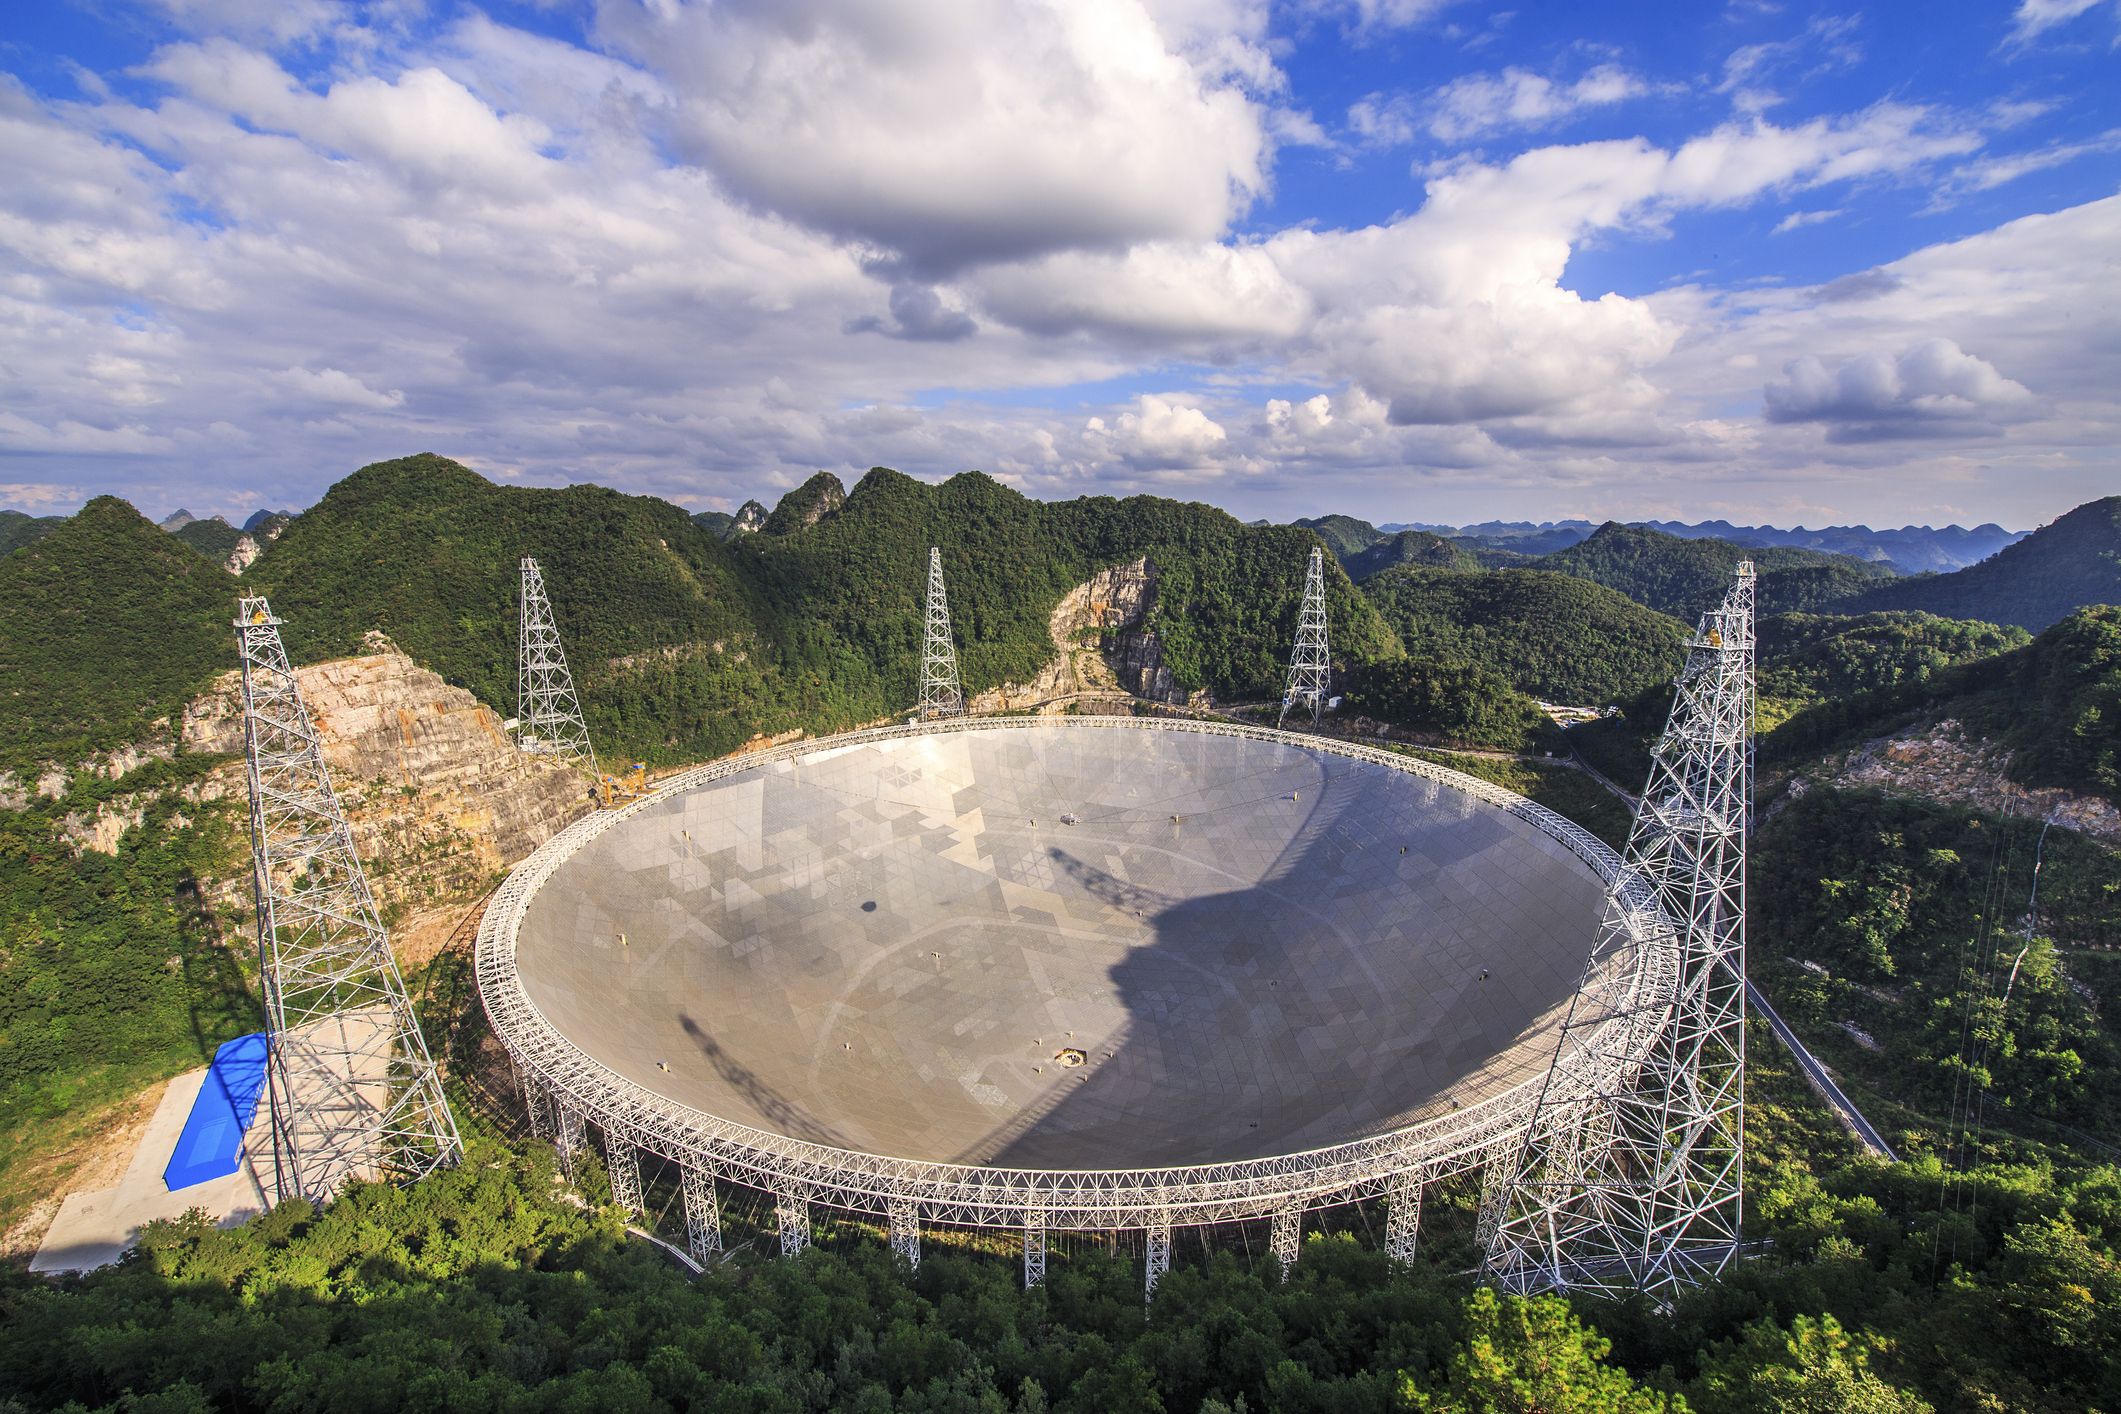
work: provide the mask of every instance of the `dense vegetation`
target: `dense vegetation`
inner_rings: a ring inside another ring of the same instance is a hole
[[[217,517],[190,521],[172,533],[175,538],[218,564],[226,562],[244,534]]]
[[[410,653],[502,710],[512,707],[516,557],[538,555],[596,740],[656,762],[716,755],[763,731],[839,729],[901,712],[915,695],[927,547],[942,548],[963,675],[970,690],[1030,679],[1054,653],[1047,620],[1063,593],[1099,569],[1149,555],[1160,568],[1159,596],[1148,618],[1180,687],[1263,697],[1278,688],[1310,536],[1294,529],[1245,527],[1221,511],[1148,497],[1036,503],[975,472],[933,487],[881,468],[868,474],[837,510],[805,526],[808,511],[839,498],[829,476],[791,492],[770,531],[723,543],[674,505],[585,486],[559,491],[501,488],[442,458],[420,457],[363,468],[296,521],[245,578],[271,590],[298,659],[351,652],[367,629],[380,627]],[[1338,572],[1328,587],[1337,651],[1352,662],[1396,652],[1395,638]]]
[[[1833,607],[1838,611],[1918,610],[1949,617],[1987,620],[2039,631],[2084,605],[2121,604],[2121,495],[2084,504],[1982,562],[1948,574],[1918,577],[1875,586]]]
[[[1526,751],[1552,745],[1553,725],[1532,699],[1517,691],[1498,671],[1481,663],[1405,657],[1356,666],[1345,675],[1343,713],[1364,716],[1434,739],[1511,751]]]
[[[1761,618],[1758,629],[1758,691],[1766,714],[1775,721],[1797,707],[1827,699],[1925,684],[1946,668],[2023,646],[2031,637],[2022,630],[1977,622],[1942,619],[1923,613],[1899,612],[1850,616],[1792,613]]]
[[[487,1408],[1450,1410],[1952,1411],[2121,1409],[2121,1175],[2081,1156],[2118,1129],[2112,1079],[2121,1057],[2121,856],[2058,828],[2042,848],[2038,912],[2027,920],[2038,824],[1816,786],[1764,804],[1752,872],[1755,974],[1907,1155],[1899,1167],[1857,1160],[1763,1035],[1753,1037],[1748,1228],[1764,1252],[1671,1308],[1497,1299],[1460,1275],[1474,1261],[1465,1184],[1437,1190],[1417,1269],[1393,1274],[1368,1241],[1316,1235],[1286,1287],[1232,1236],[1178,1264],[1145,1316],[1135,1262],[1089,1248],[1058,1256],[1046,1290],[1018,1292],[1014,1263],[935,1241],[911,1278],[867,1235],[789,1263],[742,1258],[695,1283],[553,1186],[549,1151],[480,1142],[467,1166],[409,1192],[361,1189],[319,1216],[292,1204],[236,1233],[181,1223],[151,1233],[138,1259],[83,1281],[49,1284],[0,1270],[0,1409]],[[724,539],[675,506],[597,489],[505,490],[437,457],[367,467],[298,520],[240,584],[270,588],[299,660],[352,650],[374,626],[504,710],[513,693],[515,556],[540,555],[600,739],[659,757],[695,757],[785,725],[826,729],[894,711],[909,699],[926,546],[942,546],[968,683],[1021,680],[1047,658],[1052,604],[1094,570],[1149,555],[1162,587],[1151,621],[1181,682],[1235,696],[1276,694],[1310,529],[1242,526],[1216,510],[1145,498],[1039,505],[975,474],[932,487],[877,470],[843,500],[817,478],[782,501],[774,531]],[[38,1172],[21,1158],[252,1023],[252,1003],[206,886],[240,870],[237,807],[185,798],[212,762],[178,755],[110,781],[76,770],[65,799],[0,812],[0,1211],[12,1211]],[[1358,589],[1329,574],[1337,663],[1351,708],[1468,744],[1543,745],[1527,690],[1570,701],[1629,700],[1629,716],[1568,734],[1633,751],[1662,718],[1682,627],[1582,578],[1402,566]],[[233,656],[226,624],[238,582],[114,501],[103,500],[0,564],[0,749],[21,769],[143,739]],[[1852,734],[1947,712],[2010,747],[2020,777],[2120,792],[2121,609],[2076,613],[2037,637],[1915,614],[1788,615],[1763,622],[1762,694],[1807,707],[1767,741],[1763,762],[1787,769]],[[1441,756],[1620,838],[1628,817],[1582,773],[1538,762]],[[143,812],[110,856],[80,848],[80,828],[103,805]],[[476,1034],[475,1004],[429,1035]],[[1837,565],[1795,564],[1770,573],[1841,575]]]
[[[1331,514],[1314,518],[1300,518],[1292,523],[1299,528],[1311,530],[1324,542],[1329,552],[1345,564],[1348,559],[1384,539],[1387,535],[1371,523],[1343,515]]]
[[[2015,650],[1972,660],[1890,686],[1825,700],[1797,713],[1766,738],[1765,757],[1772,762],[1790,762],[1922,722],[1949,718],[2009,751],[2008,775],[2024,784],[2065,786],[2121,801],[2121,607],[2101,606],[2075,612]]]
[[[2121,1127],[2121,1102],[2107,1080],[2121,1063],[2121,1045],[2089,997],[2070,987],[2057,947],[2121,944],[2121,856],[2068,831],[2050,831],[2043,844],[2040,821],[1983,815],[1902,798],[1816,787],[1778,805],[1761,831],[1752,872],[1758,892],[1757,955],[1788,1015],[1806,1034],[1835,1036],[1836,1023],[1849,1020],[1882,1046],[1871,1067],[1899,1101],[1933,1114],[1946,1114],[1971,1083],[1986,1092],[1992,1118],[2001,1121],[2019,1111],[2105,1132]],[[2028,918],[2036,850],[2040,860],[2037,917]]]
[[[40,538],[64,522],[65,517],[33,517],[21,512],[0,509],[0,557]]]
[[[171,739],[169,719],[219,671],[234,666],[233,616],[236,580],[114,498],[102,497],[34,543],[0,559],[0,668],[0,766],[30,775],[41,761],[78,762],[94,752],[144,741]]]
[[[1638,605],[1618,593],[1581,579],[1537,570],[1462,572],[1402,567],[1365,582],[1363,589],[1414,659],[1488,664],[1519,690],[1550,701],[1581,705],[1599,705],[1625,699],[1677,673],[1686,629],[1674,619]]]
[[[1855,594],[1890,572],[1883,565],[1819,551],[1781,547],[1753,549],[1714,539],[1683,539],[1641,526],[1609,522],[1580,543],[1540,558],[1537,567],[1580,577],[1612,588],[1641,604],[1692,623],[1724,598],[1739,561],[1751,558],[1758,574],[1757,605],[1762,614],[1807,609]]]
[[[218,759],[189,757],[136,769],[119,784],[82,775],[60,804],[40,800],[20,811],[0,811],[0,1109],[0,1213],[12,1213],[44,1194],[27,1186],[39,1182],[38,1158],[91,1130],[109,1106],[170,1073],[204,1062],[218,1042],[254,1028],[257,1016],[238,956],[221,947],[224,927],[207,895],[213,882],[241,878],[240,811],[232,802],[187,802],[181,792]],[[110,854],[83,848],[63,835],[70,816],[85,821],[105,802],[143,812]]]
[[[1359,583],[1398,566],[1417,565],[1448,569],[1472,570],[1480,567],[1480,561],[1473,553],[1449,541],[1428,532],[1408,530],[1383,538],[1363,550],[1343,559],[1343,565],[1352,579]]]

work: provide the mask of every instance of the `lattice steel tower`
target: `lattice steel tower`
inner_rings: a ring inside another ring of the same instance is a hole
[[[517,748],[533,754],[550,755],[570,765],[585,767],[595,776],[597,764],[536,560],[525,555],[521,561],[518,721]]]
[[[1615,1294],[1639,1290],[1661,1297],[1718,1272],[1738,1250],[1742,1199],[1745,967],[1745,859],[1751,795],[1754,704],[1754,572],[1745,561],[1721,606],[1704,616],[1692,640],[1594,951],[1561,1037],[1559,1059],[1523,1144],[1495,1189],[1484,1270],[1510,1290],[1583,1289]],[[1630,938],[1655,901],[1670,921],[1645,945]],[[1562,1094],[1555,1074],[1602,1077],[1587,1090]]]
[[[323,760],[321,747],[265,597],[244,597],[235,620],[241,661],[258,944],[270,1046],[267,1085],[274,1148],[276,1200],[298,1195],[322,1203],[352,1179],[415,1178],[460,1159],[461,1143]]]
[[[923,721],[963,715],[965,706],[951,629],[939,549],[931,547],[928,576],[919,715]]]
[[[1308,706],[1314,729],[1320,720],[1329,690],[1328,630],[1323,587],[1322,551],[1314,546],[1308,560],[1300,618],[1278,725],[1284,724],[1293,707]]]

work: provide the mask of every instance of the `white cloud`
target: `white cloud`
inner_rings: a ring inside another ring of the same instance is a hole
[[[809,11],[748,0],[709,14],[669,5],[600,52],[468,16],[423,44],[329,18],[330,65],[258,32],[234,10],[156,53],[136,82],[55,102],[1,79],[0,319],[0,448],[39,459],[24,483],[126,486],[152,503],[245,513],[230,495],[298,502],[373,457],[430,446],[525,483],[596,479],[701,505],[776,494],[821,465],[849,475],[879,462],[933,476],[976,464],[1037,495],[1185,489],[1298,514],[1396,496],[1527,497],[1552,510],[1641,512],[1717,475],[1806,478],[1811,501],[1878,482],[1890,454],[1936,478],[1979,476],[1940,459],[2073,457],[2116,444],[2112,352],[2087,318],[2120,234],[2106,204],[2021,224],[1810,289],[1603,294],[1579,275],[1586,243],[1652,239],[1691,212],[1793,202],[1840,205],[1839,186],[1990,172],[1976,121],[1901,103],[1796,124],[1736,120],[1667,147],[1635,140],[1531,148],[1436,169],[1412,212],[1360,229],[1234,227],[1265,181],[1270,142],[1301,136],[1259,0],[912,11],[821,1]],[[1462,121],[1541,122],[1582,80],[1561,76],[1461,110]],[[857,123],[875,202],[801,163]],[[1912,357],[1935,338],[2038,394],[2016,403],[1953,360]],[[702,107],[702,84],[741,63],[728,94],[787,85],[757,111]],[[1875,445],[1848,432],[1888,425],[1956,429],[1953,439]],[[1900,399],[1855,411],[1873,358],[1888,360]],[[720,31],[762,38],[752,52],[704,58],[686,45]],[[1786,387],[1791,421],[1761,415],[1767,381]]]
[[[1780,235],[1809,226],[1824,223],[1835,219],[1844,214],[1840,208],[1830,208],[1805,211],[1795,211],[1787,215],[1772,228],[1772,234]]]
[[[1496,131],[1551,125],[1585,109],[1612,105],[1650,91],[1642,79],[1611,63],[1590,69],[1572,83],[1560,83],[1523,69],[1509,68],[1498,74],[1474,74],[1455,79],[1433,95],[1425,125],[1430,133],[1442,141],[1457,143]]]
[[[1806,354],[1785,366],[1783,380],[1767,385],[1764,394],[1765,413],[1771,422],[1812,422],[1832,424],[1837,436],[1871,438],[1923,435],[1950,421],[2013,411],[2032,401],[2028,390],[1946,338],[1929,338],[1895,355],[1873,352],[1852,356],[1830,369],[1818,356]]]
[[[2025,42],[2054,27],[2075,19],[2098,6],[2102,0],[2021,0],[2013,16],[2012,38],[2019,42]]]
[[[983,0],[819,0],[796,8],[771,0],[705,5],[674,2],[654,7],[608,2],[599,12],[599,34],[666,78],[678,96],[674,125],[684,149],[747,200],[834,236],[865,242],[917,274],[946,274],[979,263],[1084,247],[1118,248],[1154,238],[1213,239],[1268,186],[1269,147],[1262,112],[1247,90],[1270,76],[1255,64],[1234,76],[1227,47],[1180,53],[1137,0],[1051,0],[1012,7]]]
[[[279,382],[297,396],[310,402],[341,407],[385,410],[400,406],[406,400],[403,392],[397,389],[379,390],[369,386],[356,377],[336,368],[309,369],[291,368],[280,375]]]
[[[1136,407],[1108,423],[1103,417],[1091,417],[1084,426],[1089,441],[1109,446],[1113,455],[1136,469],[1180,469],[1200,466],[1210,461],[1228,440],[1228,431],[1197,406],[1185,404],[1173,397],[1145,394],[1138,398]]]

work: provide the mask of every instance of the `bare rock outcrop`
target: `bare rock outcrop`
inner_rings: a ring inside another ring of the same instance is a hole
[[[472,896],[590,806],[586,779],[563,766],[517,753],[494,712],[392,647],[372,642],[380,651],[298,669],[302,696],[324,741],[325,757],[380,905],[401,915],[444,908]],[[180,729],[187,750],[239,753],[243,750],[240,682],[231,672],[187,708]]]
[[[1174,686],[1159,637],[1144,622],[1155,604],[1160,574],[1153,561],[1145,557],[1100,571],[1064,595],[1048,622],[1055,655],[1030,682],[1006,684],[977,695],[970,705],[974,712],[1004,711],[1052,704],[1057,706],[1086,695],[1135,696],[1166,703],[1206,702],[1206,693],[1190,694]]]
[[[1979,738],[1970,738],[1958,721],[1947,719],[1892,737],[1870,741],[1838,763],[1832,778],[1835,784],[1877,788],[1998,813],[2005,811],[2051,818],[2058,824],[2108,842],[2121,843],[2121,812],[2104,799],[2057,788],[2031,788],[2007,780],[2008,754]]]

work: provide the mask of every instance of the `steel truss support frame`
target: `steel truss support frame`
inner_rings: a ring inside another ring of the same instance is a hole
[[[548,1092],[531,1071],[518,1063],[514,1067],[531,1137],[538,1139],[549,1139],[553,1132],[551,1101]]]
[[[1416,1258],[1422,1212],[1425,1174],[1420,1169],[1395,1175],[1386,1187],[1386,1221],[1385,1250],[1388,1261],[1398,1266],[1410,1266]]]
[[[518,727],[516,740],[519,751],[548,756],[597,774],[597,763],[543,583],[541,570],[534,558],[525,555],[520,562]]]
[[[713,1177],[706,1171],[690,1164],[681,1167],[681,1183],[689,1252],[696,1262],[704,1266],[724,1249],[717,1194]]]
[[[1042,1285],[1046,1276],[1047,1236],[1044,1212],[1034,1209],[1025,1213],[1023,1227],[1023,1251],[1024,1285],[1028,1289]]]
[[[920,1224],[918,1207],[909,1200],[899,1199],[889,1205],[887,1216],[889,1245],[893,1256],[905,1263],[909,1271],[917,1271],[920,1261]]]
[[[1746,850],[1753,769],[1755,579],[1751,562],[1743,562],[1722,604],[1705,615],[1692,639],[1607,909],[1606,922],[1560,1039],[1556,1063],[1512,1166],[1484,1263],[1488,1276],[1510,1291],[1581,1290],[1615,1295],[1638,1291],[1663,1299],[1722,1270],[1739,1249],[1743,1175]],[[1668,991],[1627,987],[1612,960],[1616,936],[1646,896],[1671,920],[1672,985]],[[1569,1092],[1556,1087],[1551,1076],[1565,1072],[1611,1076],[1614,1084]]]
[[[582,1111],[563,1100],[556,1100],[556,1128],[554,1144],[563,1170],[571,1179],[578,1158],[585,1148],[587,1142],[585,1117]]]
[[[779,1244],[782,1257],[793,1257],[810,1245],[812,1237],[810,1203],[807,1195],[777,1190],[775,1194],[775,1207]]]
[[[1329,692],[1328,624],[1324,596],[1322,551],[1314,546],[1308,559],[1298,628],[1277,726],[1285,724],[1292,709],[1309,709],[1313,729],[1319,724]]]
[[[240,655],[257,938],[269,1043],[267,1086],[276,1200],[297,1196],[325,1203],[353,1179],[413,1180],[462,1158],[460,1139],[324,762],[321,738],[309,715],[267,599],[259,595],[240,598],[234,623]]]
[[[1277,1264],[1279,1277],[1285,1283],[1298,1260],[1301,1249],[1301,1225],[1303,1209],[1300,1205],[1293,1205],[1274,1212],[1270,1224],[1270,1248]]]
[[[966,707],[951,628],[939,548],[931,547],[927,581],[925,623],[920,686],[919,719],[925,722],[964,715]]]
[[[1157,1287],[1171,1265],[1172,1245],[1172,1228],[1167,1214],[1152,1223],[1146,1230],[1144,1293],[1145,1304],[1152,1301]]]
[[[624,1138],[608,1130],[603,1135],[604,1156],[614,1204],[630,1216],[645,1215],[642,1176],[640,1170],[638,1149]]]

